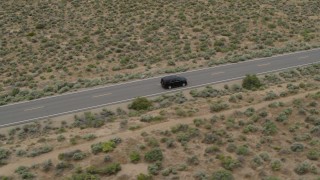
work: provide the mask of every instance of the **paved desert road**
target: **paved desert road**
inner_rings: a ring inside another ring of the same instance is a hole
[[[238,63],[222,65],[214,67],[180,73],[179,74],[186,77],[188,80],[188,86],[184,88],[179,88],[171,90],[164,90],[160,85],[160,77],[157,77],[118,84],[102,87],[84,90],[77,92],[61,95],[8,105],[0,106],[0,127],[7,126],[39,119],[43,119],[69,113],[81,111],[127,101],[139,96],[153,96],[170,92],[183,90],[206,85],[229,81],[242,78],[247,74],[260,74],[282,70],[295,67],[302,66],[314,63],[320,63],[320,49],[314,49],[312,50],[304,51],[277,56],[246,61]]]

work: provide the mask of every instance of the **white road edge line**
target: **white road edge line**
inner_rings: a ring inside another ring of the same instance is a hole
[[[108,93],[104,94],[92,96],[93,98],[97,98],[98,97],[111,95],[113,93]]]
[[[94,88],[84,89],[78,91],[76,90],[73,92],[66,93],[52,96],[45,97],[28,101],[24,101],[0,106],[0,108],[3,107],[19,104],[36,101],[52,98],[66,95],[84,92],[98,89],[115,86],[119,85],[132,83],[141,81],[145,80],[154,79],[162,77],[166,75],[175,74],[180,74],[198,71],[209,69],[212,69],[220,67],[227,66],[231,65],[244,63],[248,62],[257,61],[278,57],[295,54],[303,53],[307,52],[320,50],[320,48],[315,48],[313,49],[305,50],[287,53],[281,54],[276,55],[268,57],[256,58],[249,60],[242,61],[235,63],[229,63],[216,66],[203,68],[199,69],[192,70],[184,72],[172,73],[165,74],[153,77],[142,79],[135,80],[121,83],[95,87]]]
[[[264,64],[260,64],[256,65],[260,67],[261,66],[266,66],[272,64],[270,63],[266,63]]]
[[[224,72],[217,72],[215,73],[210,74],[212,75],[216,75],[226,73]]]
[[[26,109],[23,111],[30,111],[38,109],[44,108],[44,106],[41,106],[37,107]]]
[[[54,114],[46,116],[25,120],[17,122],[0,125],[0,127],[10,126],[12,125],[30,122],[31,121],[53,117],[61,115],[68,114],[75,112],[80,112],[80,111],[92,109],[102,107],[104,106],[116,104],[129,101],[134,99],[136,98],[132,98],[124,100],[109,103],[93,106],[65,112]],[[240,79],[246,76],[242,76],[240,77],[232,78],[224,80],[208,83],[203,84],[189,87],[182,88],[185,90],[199,87],[204,86],[211,84],[216,84],[234,80]],[[278,69],[264,72],[258,73],[256,74],[259,75],[280,71],[287,69],[290,69],[305,66],[316,63],[318,62],[314,62],[310,63],[283,68]],[[170,93],[173,92],[180,91],[183,89],[175,89],[177,90],[172,90],[154,94],[143,96],[146,97],[150,97],[163,94],[170,92]]]
[[[301,56],[303,57],[299,57],[299,59],[305,59],[309,57],[310,56]]]

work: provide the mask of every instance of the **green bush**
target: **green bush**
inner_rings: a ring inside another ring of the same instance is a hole
[[[242,87],[249,90],[252,90],[260,88],[262,85],[262,84],[257,76],[253,74],[253,75],[248,74],[243,80],[242,83]]]
[[[278,129],[275,123],[270,120],[267,120],[263,125],[263,133],[266,135],[273,135],[277,133]]]
[[[161,161],[163,160],[163,156],[162,152],[160,148],[155,148],[149,151],[145,154],[145,160],[148,162],[152,162]]]
[[[311,170],[311,165],[307,162],[303,162],[299,164],[295,167],[294,171],[299,175],[303,175],[307,173]]]
[[[226,148],[227,152],[231,153],[236,151],[237,147],[234,143],[229,143]]]
[[[162,168],[161,162],[157,162],[148,166],[148,172],[153,175],[158,175],[159,173]]]
[[[121,167],[119,163],[112,163],[108,165],[100,170],[100,173],[106,175],[111,175],[115,174],[121,170]]]
[[[82,136],[82,139],[84,139],[88,141],[90,141],[96,138],[97,138],[97,136],[93,134],[86,134]]]
[[[229,105],[225,103],[221,102],[223,101],[217,101],[219,102],[215,102],[210,105],[210,111],[213,112],[217,112],[228,109],[229,107]]]
[[[294,152],[300,152],[304,151],[304,145],[299,143],[293,143],[290,147],[290,149]]]
[[[57,138],[57,141],[60,142],[64,141],[66,139],[63,135],[59,135]]]
[[[211,175],[210,180],[233,180],[235,179],[231,172],[227,170],[219,170],[214,172],[213,171],[212,177]]]
[[[311,149],[307,154],[307,158],[311,160],[318,160],[320,157],[320,151],[316,149]]]
[[[0,148],[0,160],[3,160],[9,158],[10,154],[10,151],[2,148]]]
[[[78,174],[74,174],[70,177],[66,179],[68,180],[100,180],[100,178],[96,175],[95,175],[88,173],[82,173]]]
[[[279,160],[275,160],[271,162],[271,169],[274,171],[279,171],[281,169],[282,165],[281,161]]]
[[[134,100],[133,101],[129,106],[129,109],[140,110],[146,110],[151,108],[152,106],[152,102],[147,99],[148,98],[143,97],[139,97]]]
[[[249,150],[248,146],[244,145],[240,146],[239,146],[236,151],[236,154],[239,155],[248,155],[250,151]]]
[[[139,162],[141,158],[139,153],[136,151],[134,151],[130,153],[130,161],[133,163],[138,163]]]
[[[85,112],[83,116],[79,116],[75,115],[74,117],[75,119],[73,125],[75,127],[82,128],[80,129],[89,128],[97,128],[103,126],[105,123],[105,119],[101,116],[97,114],[93,114],[92,112]]]
[[[53,165],[51,159],[50,159],[46,161],[44,161],[41,165],[41,170],[45,172],[47,172],[51,169]]]
[[[23,179],[34,179],[36,176],[30,172],[29,173],[29,168],[25,166],[19,166],[15,171],[15,173],[19,174],[22,180]]]
[[[222,155],[218,157],[220,160],[223,168],[228,169],[226,170],[231,170],[231,171],[236,168],[239,167],[240,167],[240,162],[238,160],[234,160],[233,158],[229,156],[224,156]]]
[[[270,92],[267,92],[266,97],[265,95],[264,100],[268,101],[276,99],[279,97],[277,94],[272,91],[268,91]]]
[[[94,144],[91,145],[91,150],[93,154],[96,154],[100,152],[104,152],[107,153],[114,150],[115,147],[116,149],[116,145],[121,142],[121,139],[113,139],[105,142],[101,142]]]
[[[197,165],[201,162],[200,161],[196,155],[192,156],[187,158],[187,163],[190,165]]]
[[[151,175],[146,175],[142,173],[141,173],[137,175],[137,180],[152,180],[153,179]]]
[[[33,157],[38,156],[45,153],[51,152],[53,149],[53,147],[48,145],[44,145],[46,146],[39,147],[32,150],[27,156],[29,157]]]
[[[205,153],[210,154],[214,154],[218,152],[220,152],[220,150],[218,146],[213,145],[211,146],[210,146],[205,149]]]
[[[77,154],[76,156],[82,155],[85,156],[84,152],[83,154],[81,150],[72,150],[74,151],[64,152],[66,153],[61,153],[58,155],[58,159],[61,160],[66,160],[66,161],[74,159],[75,154]]]
[[[109,142],[103,142],[102,145],[102,151],[108,153],[106,152],[114,151],[112,150],[116,147],[116,143],[112,141],[107,141]]]

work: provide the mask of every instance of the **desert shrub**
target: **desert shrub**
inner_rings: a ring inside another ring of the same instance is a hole
[[[146,110],[151,108],[152,106],[152,102],[147,99],[148,98],[142,97],[137,97],[139,98],[134,99],[132,103],[129,105],[129,109],[140,110]]]
[[[57,141],[60,142],[64,141],[66,139],[63,135],[59,135],[57,138]]]
[[[279,160],[275,160],[271,162],[271,169],[274,171],[279,171],[281,169],[282,165],[281,161]]]
[[[214,154],[218,152],[220,152],[220,150],[218,146],[211,145],[213,146],[210,146],[205,149],[205,153],[210,154]]]
[[[161,161],[163,160],[163,156],[162,152],[160,148],[155,148],[145,153],[145,157],[144,155],[146,161],[148,162],[152,162]]]
[[[256,155],[256,156],[253,157],[251,161],[251,164],[253,167],[254,168],[261,166],[263,163],[263,159],[262,161],[261,157]]]
[[[164,119],[164,117],[159,115],[155,116],[149,115],[142,115],[140,119],[141,122],[148,122],[148,123],[156,121],[160,121]]]
[[[248,155],[250,151],[249,150],[248,146],[244,145],[240,146],[239,146],[236,151],[236,154],[239,155]]]
[[[107,141],[109,142],[104,142],[100,145],[102,145],[102,151],[108,153],[106,152],[114,151],[112,150],[116,147],[116,143],[112,141]]]
[[[81,174],[76,173],[74,174],[70,177],[66,179],[69,180],[100,180],[100,178],[96,175],[95,175],[88,173],[79,173]]]
[[[196,155],[192,156],[187,158],[187,163],[190,165],[197,165],[201,162],[200,161]]]
[[[212,86],[206,86],[203,90],[199,91],[196,89],[190,91],[190,94],[194,97],[204,97],[202,98],[211,97],[215,97],[220,96],[225,94],[225,92],[223,91],[212,88]]]
[[[161,172],[162,176],[168,176],[172,173],[174,173],[174,169],[171,167],[170,167],[163,169]]]
[[[9,152],[11,151],[1,148],[0,149],[0,161],[5,160],[3,159],[8,159],[11,153]]]
[[[319,81],[320,81],[320,75],[315,75],[314,78],[314,80]]]
[[[266,152],[262,152],[259,154],[259,158],[260,156],[262,160],[266,161],[270,161],[271,160],[269,154]]]
[[[86,134],[82,136],[82,139],[84,139],[88,141],[90,141],[96,138],[97,138],[97,136],[93,134]]]
[[[13,178],[9,176],[4,176],[0,175],[0,180],[12,180]]]
[[[234,143],[229,143],[226,148],[227,152],[231,153],[236,151],[237,147]]]
[[[288,115],[286,113],[282,112],[277,116],[276,121],[280,122],[284,122],[284,121],[288,120]]]
[[[316,149],[311,149],[307,154],[307,158],[310,160],[318,160],[320,157],[320,151]]]
[[[308,173],[309,172],[310,172],[312,166],[307,162],[301,162],[303,163],[299,163],[294,169],[295,172],[299,175],[303,175]]]
[[[262,85],[262,84],[257,76],[253,74],[252,75],[248,74],[242,81],[242,87],[249,90],[257,89],[261,87]]]
[[[314,126],[310,131],[311,134],[317,137],[320,137],[320,125],[316,125],[318,126]]]
[[[105,119],[101,117],[97,114],[93,114],[92,112],[86,112],[85,111],[84,116],[79,116],[75,115],[75,119],[73,125],[74,127],[78,127],[82,129],[87,128],[97,128],[103,126],[105,123]]]
[[[311,135],[309,133],[305,133],[303,134],[297,134],[294,136],[294,140],[297,141],[306,141],[311,140]]]
[[[29,157],[33,157],[38,156],[45,153],[51,152],[53,149],[53,147],[48,145],[44,145],[46,146],[39,147],[32,150],[27,156]]]
[[[148,175],[141,173],[137,175],[137,180],[152,180],[153,179],[151,175]]]
[[[72,159],[75,160],[80,160],[84,159],[87,155],[85,153],[81,152],[77,152],[73,154]]]
[[[203,138],[202,143],[209,144],[211,144],[221,141],[221,138],[215,133],[206,133],[204,136],[204,140]]]
[[[309,115],[305,118],[305,122],[308,123],[309,123],[316,126],[319,125],[320,125],[320,117],[316,115]]]
[[[240,167],[240,162],[238,160],[234,160],[232,157],[228,156],[226,156],[222,155],[218,157],[221,162],[223,168],[228,169],[226,170],[231,170],[231,171],[236,168],[239,167]]]
[[[153,175],[158,175],[160,171],[162,168],[161,162],[157,162],[153,164],[150,164],[148,167],[148,172]]]
[[[101,142],[94,144],[91,145],[91,150],[93,154],[96,154],[100,152],[103,152],[107,153],[114,150],[115,147],[116,149],[117,144],[121,143],[121,139],[119,138],[114,138],[110,140],[105,142]]]
[[[263,125],[263,133],[266,135],[273,135],[277,133],[278,129],[275,123],[270,120],[267,120]]]
[[[284,103],[282,102],[274,102],[272,103],[271,103],[267,106],[271,108],[283,107],[284,105]]]
[[[255,109],[251,107],[249,108],[247,108],[244,113],[247,117],[249,117],[253,115],[255,111]]]
[[[199,126],[205,123],[205,120],[200,118],[195,118],[193,121],[193,122],[196,127],[200,127]]]
[[[175,143],[174,139],[170,139],[172,138],[168,139],[165,141],[167,149],[168,148],[174,148],[176,146]]]
[[[296,152],[300,152],[304,151],[304,145],[299,143],[293,143],[290,147],[291,151]]]
[[[85,156],[84,152],[83,154],[81,150],[72,150],[74,151],[64,152],[66,153],[61,153],[58,155],[58,159],[61,160],[66,160],[66,161],[74,159],[75,154],[76,156],[81,155]]]
[[[269,84],[277,84],[281,82],[281,79],[275,74],[267,74],[266,76],[265,74],[263,81]]]
[[[222,102],[222,101],[218,101],[213,103],[210,105],[210,111],[213,112],[217,112],[228,109],[229,107],[229,105],[225,103]]]
[[[243,130],[243,133],[251,133],[249,132],[253,133],[258,131],[260,129],[258,127],[252,124],[248,124],[250,125],[245,126]]]
[[[273,176],[268,176],[264,178],[261,179],[264,180],[282,180],[280,178]]]
[[[211,175],[210,180],[233,180],[235,179],[231,172],[227,170],[219,170],[214,172],[213,171],[212,177]]]
[[[41,164],[41,170],[45,172],[51,171],[50,170],[53,166],[53,164],[50,158],[49,160],[47,160],[42,163]]]
[[[197,180],[208,179],[208,175],[204,172],[203,171],[200,171],[196,172],[193,176],[194,180]]]
[[[27,153],[27,151],[25,150],[20,149],[16,151],[16,155],[19,157],[22,157],[26,155]]]
[[[61,170],[59,171],[66,169],[71,168],[69,169],[73,168],[73,165],[69,163],[62,161],[58,163],[57,163],[55,168],[58,170]]]
[[[139,152],[135,151],[134,151],[130,153],[130,161],[133,163],[138,163],[139,162],[141,158]]]
[[[159,147],[159,143],[157,139],[153,137],[146,137],[145,140],[148,146],[151,147]]]
[[[264,100],[268,101],[276,99],[279,97],[277,94],[272,91],[268,91],[270,92],[267,92],[266,97],[265,95]]]
[[[25,166],[20,166],[15,170],[15,174],[16,172],[19,176],[20,174],[21,179],[34,179],[36,176],[30,172],[30,168],[29,168]]]
[[[113,175],[118,173],[121,169],[121,167],[119,163],[112,163],[108,165],[107,165],[101,169],[99,171],[100,174],[107,175]]]

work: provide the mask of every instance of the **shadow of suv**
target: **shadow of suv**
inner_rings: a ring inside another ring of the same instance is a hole
[[[187,79],[184,77],[173,75],[172,76],[168,76],[161,78],[161,86],[164,88],[169,89],[177,87],[183,87],[187,85]]]

